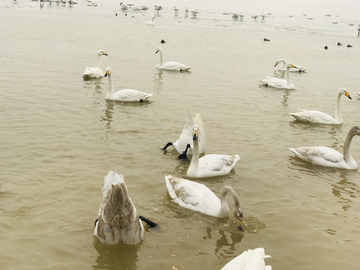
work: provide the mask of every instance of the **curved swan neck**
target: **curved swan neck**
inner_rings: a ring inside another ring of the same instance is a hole
[[[343,123],[343,119],[341,115],[340,104],[340,99],[342,94],[340,90],[337,95],[335,109],[335,119],[340,122],[338,123]]]
[[[108,75],[107,74],[108,78],[108,91],[106,97],[106,99],[111,99],[114,93],[114,89],[112,77],[110,71]]]
[[[160,57],[160,61],[159,66],[162,66],[163,64],[163,55],[161,47],[159,50]]]
[[[288,85],[291,84],[289,72],[290,67],[288,64],[286,67],[286,74],[285,72],[286,80]]]
[[[199,162],[199,139],[198,137],[194,140],[193,141],[193,146],[192,153],[193,153],[189,168],[188,170],[192,170],[197,171],[198,166]]]
[[[229,207],[226,199],[226,195],[229,194],[231,195],[234,201],[234,202],[235,209],[240,209],[240,203],[237,195],[233,188],[232,188],[229,186],[225,186],[221,189],[220,194],[221,207],[220,211],[219,216],[225,215],[226,212],[228,216],[229,214]]]
[[[343,148],[343,155],[345,162],[349,163],[349,162],[353,160],[350,149],[350,145],[353,137],[356,135],[354,129],[355,131],[354,126],[348,133],[345,140]]]
[[[102,69],[101,64],[100,55],[97,55],[98,61],[98,67],[101,71]]]

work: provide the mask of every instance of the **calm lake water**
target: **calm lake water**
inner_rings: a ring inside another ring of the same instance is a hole
[[[246,13],[243,23],[219,12],[201,11],[196,20],[181,12],[175,17],[171,7],[167,7],[154,19],[155,27],[145,25],[154,13],[153,9],[140,13],[129,12],[127,16],[118,9],[118,3],[93,7],[80,3],[71,7],[45,3],[41,9],[36,2],[2,2],[0,12],[0,43],[2,50],[0,58],[1,85],[0,98],[0,239],[0,269],[221,269],[225,264],[245,250],[261,247],[272,257],[265,261],[277,270],[330,269],[357,270],[360,245],[360,176],[358,171],[346,171],[309,165],[294,158],[288,147],[324,145],[341,151],[347,132],[355,125],[359,125],[360,101],[355,97],[359,90],[360,39],[357,35],[357,21],[341,17],[318,16],[309,21],[307,16],[289,16],[271,14],[263,21],[259,18],[255,21]],[[184,209],[170,201],[163,177],[167,174],[186,178],[188,163],[177,160],[177,151],[170,147],[165,154],[161,149],[167,142],[176,140],[182,131],[187,109],[193,114],[200,113],[204,122],[207,139],[206,153],[238,154],[242,158],[228,176],[195,180],[206,185],[217,194],[224,185],[232,186],[239,195],[247,226],[243,232],[238,231],[233,219],[217,219]],[[109,169],[117,170],[124,175],[131,197],[139,213],[159,224],[160,230],[146,229],[144,242],[135,246],[101,244],[93,235],[94,222],[101,202],[103,179]],[[106,77],[97,81],[83,81],[82,76],[85,67],[97,64],[95,54],[100,48],[110,55],[102,58],[102,68],[111,67],[115,89],[132,88],[154,94],[148,103],[126,104],[104,100],[109,85]],[[344,124],[339,126],[311,125],[295,122],[289,114],[301,108],[321,110],[334,116],[336,92],[344,86],[354,99],[341,98],[341,107]],[[274,64],[279,57],[308,68],[305,74],[290,74],[296,90],[284,91],[259,86],[259,80],[274,75]],[[159,54],[154,54],[163,38],[164,61],[178,61],[191,66],[191,73],[158,72]],[[360,138],[355,137],[351,146],[354,159],[360,162]]]

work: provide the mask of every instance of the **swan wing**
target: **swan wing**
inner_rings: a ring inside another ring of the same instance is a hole
[[[279,88],[286,88],[287,86],[287,81],[283,79],[279,78],[271,77],[268,76],[264,79],[260,81],[265,85],[266,85],[270,87]]]
[[[289,148],[294,153],[296,157],[311,163],[322,166],[331,167],[346,168],[347,166],[342,154],[335,150],[331,148],[322,146],[316,146],[312,147],[307,147]]]
[[[176,62],[167,62],[160,66],[156,66],[160,69],[168,70],[185,71],[190,69],[190,67],[186,65]]]
[[[100,69],[96,67],[86,67],[84,72],[83,74],[83,78],[88,79],[98,78],[102,78],[104,75],[103,71]]]
[[[210,155],[206,155],[199,159],[198,172],[198,176],[201,177],[224,175],[230,172],[235,166],[237,162],[241,158],[237,155],[233,155],[215,154],[208,154]]]
[[[102,202],[100,206],[98,218],[94,231],[94,235],[103,243],[112,244],[122,243],[134,245],[138,243],[143,239],[144,229],[141,222],[138,218],[136,209],[130,197],[129,196],[127,188],[122,176],[116,172],[110,171],[105,178],[105,183],[106,185],[111,182],[111,188],[107,190]]]
[[[336,119],[329,115],[320,111],[316,111],[314,110],[310,111],[306,110],[302,110],[301,112],[294,113],[290,113],[296,120],[300,121],[313,123],[330,124],[341,124],[341,122],[336,120]]]
[[[266,266],[265,263],[264,259],[270,256],[264,254],[265,253],[264,248],[257,248],[253,250],[250,249],[244,252],[232,260],[224,266],[221,270],[267,270],[271,270],[271,266]]]
[[[124,89],[116,92],[115,92],[111,99],[111,100],[115,100],[127,102],[138,101],[142,101],[146,100],[154,94],[151,94],[147,93],[132,89]]]
[[[165,180],[168,191],[171,198],[182,207],[205,214],[209,215],[214,216],[220,211],[220,199],[208,188],[204,185],[199,183],[181,178],[174,177],[169,175],[165,175]]]

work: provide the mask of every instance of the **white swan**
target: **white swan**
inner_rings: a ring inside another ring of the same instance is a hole
[[[186,117],[184,126],[182,132],[180,136],[175,142],[176,143],[168,142],[162,150],[166,150],[168,146],[172,145],[180,154],[183,154],[178,157],[185,160],[187,158],[186,153],[192,154],[192,151],[190,147],[194,146],[193,145],[193,127],[195,124],[199,126],[200,130],[199,131],[200,142],[199,149],[199,154],[201,154],[205,152],[206,141],[206,137],[204,127],[203,121],[202,120],[200,114],[196,114],[195,118],[193,119],[190,114],[188,110],[187,113],[187,117]],[[187,145],[190,144],[189,150],[188,151]]]
[[[161,52],[160,53],[160,62],[156,67],[156,68],[164,70],[182,71],[187,71],[191,68],[189,66],[176,62],[169,62],[163,63],[163,55],[162,48],[160,47],[158,47],[155,53]]]
[[[101,66],[100,56],[104,56],[102,55],[109,56],[104,51],[100,50],[98,50],[96,54],[97,56],[98,63],[97,67],[86,67],[86,68],[83,74],[83,78],[86,79],[102,78],[103,76],[103,72]]]
[[[128,193],[128,191],[122,175],[115,171],[109,171],[104,180],[104,185],[102,190],[103,194],[103,200],[100,206],[97,219],[95,223],[94,235],[103,243],[112,244],[122,243],[127,244],[134,245],[140,242],[144,236],[144,228],[140,219],[138,218],[136,209]]]
[[[146,25],[153,26],[155,25],[154,22],[155,17],[152,17],[152,20],[149,20],[146,24]]]
[[[270,270],[273,268],[269,265],[265,265],[265,263],[264,259],[272,256],[266,255],[265,256],[265,252],[264,248],[257,248],[253,250],[250,249],[244,252],[232,260],[224,266],[221,270]]]
[[[193,178],[201,178],[219,176],[226,175],[234,168],[236,164],[240,159],[239,155],[212,154],[206,155],[200,158],[199,157],[199,139],[200,141],[199,133],[199,129],[200,129],[198,125],[193,125],[193,154],[191,160],[190,165],[187,171],[187,176]]]
[[[355,135],[360,135],[360,126],[353,126],[348,133],[344,143],[343,150],[344,155],[335,150],[334,149],[322,146],[290,148],[291,151],[294,152],[295,156],[305,161],[321,166],[352,170],[357,170],[358,166],[356,162],[351,155],[350,146],[352,139]]]
[[[107,67],[104,77],[108,77],[108,82],[109,86],[108,87],[108,91],[106,97],[107,100],[111,100],[127,102],[133,102],[138,101],[142,102],[146,100],[152,96],[154,94],[145,93],[147,92],[142,92],[137,90],[129,89],[125,89],[114,92],[114,88],[111,73],[111,68]]]
[[[290,72],[306,72],[306,69],[308,69],[304,67],[296,64],[292,64],[296,67],[295,68],[291,67],[289,69]],[[276,62],[275,66],[277,66],[281,63],[283,63],[283,66],[278,69],[278,71],[284,71],[284,72],[286,71],[286,67],[287,63],[284,59],[278,59]]]
[[[182,178],[174,177],[170,175],[165,175],[165,181],[168,192],[173,201],[182,207],[211,216],[221,218],[225,218],[230,217],[230,212],[226,197],[227,193],[231,195],[234,201],[234,207],[233,214],[240,229],[242,229],[243,223],[243,214],[240,207],[240,203],[237,195],[233,188],[229,186],[224,186],[220,192],[220,199],[207,187],[205,185],[192,181],[187,180]]]
[[[301,110],[303,111],[295,113],[290,113],[296,120],[306,122],[324,124],[341,124],[343,123],[343,119],[341,115],[340,106],[340,99],[342,95],[344,95],[350,99],[351,99],[350,95],[349,94],[345,88],[342,88],[338,90],[336,101],[335,112],[335,118],[325,113],[318,111],[313,111],[315,110],[310,111],[302,109]]]
[[[286,79],[276,78],[267,76],[265,79],[259,81],[263,83],[263,85],[275,88],[286,89],[290,90],[291,89],[295,89],[295,87],[290,80],[289,70],[292,66],[292,68],[297,68],[292,64],[287,64],[285,73]],[[276,62],[275,67],[277,66],[277,63]]]

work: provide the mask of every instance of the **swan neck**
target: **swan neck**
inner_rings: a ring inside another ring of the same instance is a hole
[[[343,119],[341,115],[340,106],[340,99],[342,94],[339,92],[336,99],[335,112],[335,119],[340,122],[338,123],[343,123]]]
[[[101,71],[102,69],[101,64],[100,55],[97,55],[98,60],[97,58],[98,63],[98,67]]]
[[[353,137],[355,134],[353,132],[349,132],[345,140],[343,148],[343,154],[345,162],[348,163],[353,160],[350,149],[350,145]]]
[[[219,216],[225,216],[225,213],[228,217],[229,213],[229,207],[226,199],[226,195],[229,194],[230,194],[234,201],[234,205],[235,209],[240,209],[240,203],[237,195],[233,188],[232,188],[229,186],[225,186],[221,189],[220,194],[221,207],[220,211]]]
[[[192,153],[193,153],[189,168],[188,170],[197,171],[197,170],[199,163],[199,141],[198,143],[199,138],[197,138],[197,139],[193,141],[193,146]]]
[[[106,97],[107,99],[111,99],[114,93],[114,89],[112,77],[110,72],[108,75],[108,91]]]
[[[160,57],[160,61],[159,65],[162,66],[163,64],[163,55],[162,50],[159,50]]]
[[[290,67],[288,65],[286,68],[286,74],[285,72],[286,80],[288,85],[291,84],[289,72]]]

